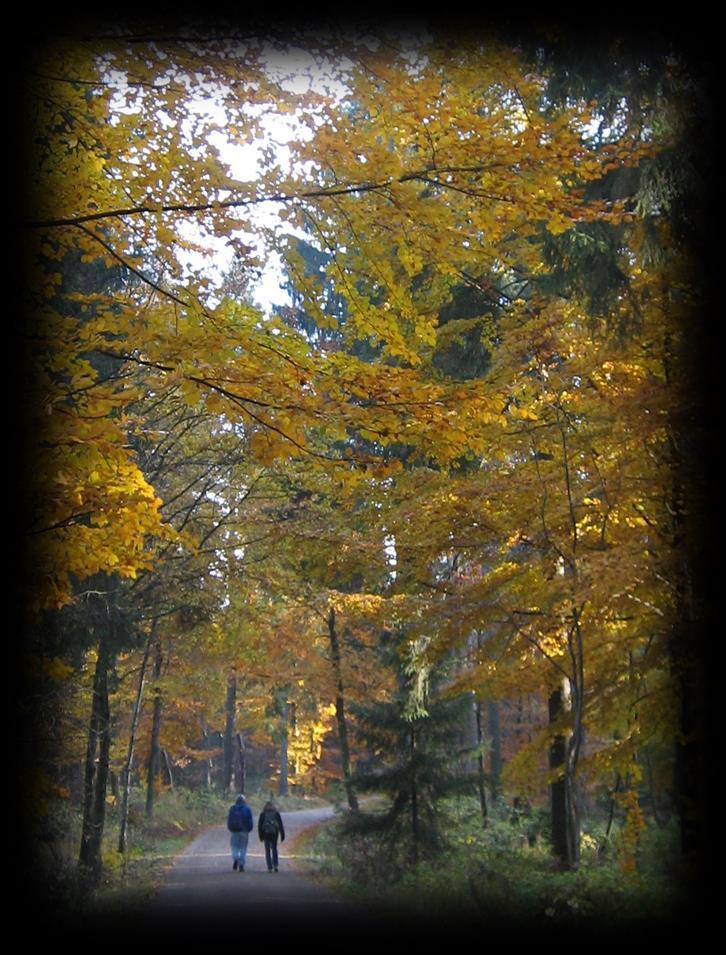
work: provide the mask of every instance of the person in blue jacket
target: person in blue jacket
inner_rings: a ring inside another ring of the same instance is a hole
[[[236,800],[235,804],[231,807],[228,814],[227,827],[231,834],[231,848],[233,860],[233,869],[243,872],[245,867],[249,833],[254,828],[254,824],[252,812],[243,795],[240,795]]]
[[[278,836],[284,842],[285,834],[282,819],[279,812],[273,803],[268,801],[260,814],[258,822],[258,833],[260,841],[264,843],[267,868],[269,872],[278,871],[278,852],[277,848]]]

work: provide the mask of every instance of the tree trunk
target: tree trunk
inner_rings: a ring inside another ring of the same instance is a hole
[[[84,780],[84,805],[79,862],[80,877],[85,888],[91,890],[97,887],[101,874],[101,849],[105,820],[105,803],[109,769],[110,737],[110,713],[108,683],[111,664],[111,655],[107,641],[102,633],[99,644],[98,655],[94,676],[93,693]]]
[[[501,740],[500,715],[499,705],[498,701],[489,701],[487,709],[488,730],[490,745],[490,790],[492,802],[496,802],[499,797],[501,789],[501,777],[503,766]]]
[[[579,861],[579,816],[577,804],[574,774],[575,762],[573,755],[572,736],[561,731],[554,737],[550,750],[550,766],[553,776],[550,788],[551,800],[552,850],[562,866],[568,869],[576,868]],[[549,716],[550,724],[560,723],[569,711],[570,703],[570,687],[563,685],[552,692],[549,699]]]
[[[488,824],[488,811],[486,795],[486,783],[485,758],[483,750],[485,737],[483,727],[483,709],[481,701],[476,700],[474,706],[476,722],[477,742],[478,746],[477,765],[477,785],[482,818],[483,827],[486,828]]]
[[[153,626],[147,642],[142,662],[137,691],[132,712],[132,717],[127,754],[122,773],[122,790],[118,850],[122,854],[126,852],[127,844],[128,817],[131,781],[131,776],[142,700],[148,662],[154,638],[154,630]]]
[[[221,788],[224,793],[228,793],[232,786],[234,759],[234,734],[236,710],[237,677],[236,671],[233,667],[228,676],[226,703],[225,709],[226,716],[223,746],[223,768]]]
[[[354,790],[353,783],[345,704],[345,691],[342,673],[341,653],[340,644],[337,631],[335,610],[331,606],[328,619],[329,640],[331,652],[331,657],[337,688],[335,704],[339,743],[340,743],[343,780],[347,796],[348,805],[351,811],[357,812],[359,808],[357,796]]]
[[[210,755],[204,761],[204,769],[205,787],[208,792],[213,788],[214,772],[214,761]],[[209,727],[203,719],[201,721],[202,741],[204,749],[209,752],[211,746],[211,741]]]
[[[156,685],[154,690],[153,709],[147,779],[147,787],[145,813],[147,818],[151,819],[154,813],[156,790],[156,782],[160,769],[161,756],[160,743],[160,737],[162,710],[162,696],[160,688]],[[160,636],[156,641],[156,651],[153,677],[156,682],[161,678],[163,665],[163,650]]]
[[[682,525],[685,520],[679,498],[685,497],[685,491],[677,486],[672,507],[674,514],[673,550],[682,554],[676,589],[675,623],[669,639],[670,666],[679,706],[678,723],[675,745],[674,777],[675,801],[679,820],[681,853],[688,880],[703,876],[700,868],[708,850],[704,819],[714,818],[708,804],[712,797],[708,787],[707,758],[704,742],[708,724],[704,704],[706,693],[702,665],[708,657],[703,648],[703,638],[699,626],[699,611],[695,597],[690,554]]]
[[[644,750],[644,757],[647,773],[648,785],[652,812],[654,820],[659,828],[664,828],[668,822],[668,815],[661,816],[658,803],[658,796],[652,762],[652,760],[647,746]]]
[[[412,840],[412,861],[415,868],[418,864],[420,855],[420,828],[418,794],[418,787],[415,768],[416,754],[417,744],[415,726],[412,725],[410,731],[410,756],[412,764],[411,789],[410,788],[411,802]]]
[[[296,703],[292,702],[289,705],[288,732],[294,739],[298,739],[297,712]],[[294,760],[292,768],[292,773],[294,777],[298,777],[300,770],[300,765],[299,750],[296,745],[294,752]]]
[[[167,774],[168,784],[171,791],[174,792],[174,781],[171,762],[169,755],[166,749],[162,749],[162,759]]]
[[[676,735],[674,777],[675,799],[679,820],[682,859],[686,867],[685,880],[710,879],[710,872],[700,870],[710,849],[708,827],[718,810],[711,802],[716,788],[708,773],[713,762],[708,737],[710,722],[706,704],[709,696],[708,649],[706,639],[716,621],[709,619],[709,611],[719,605],[708,590],[708,582],[712,581],[715,552],[705,545],[712,540],[710,522],[714,489],[707,484],[716,471],[704,466],[712,441],[706,422],[710,420],[703,401],[701,377],[706,368],[699,350],[698,336],[686,336],[676,345],[669,332],[665,337],[662,362],[667,385],[679,389],[680,402],[671,414],[668,436],[672,482],[668,492],[668,509],[671,515],[670,544],[678,559],[674,621],[668,644],[671,672],[679,704],[679,731]],[[670,289],[663,289],[665,302],[672,297]]]
[[[108,787],[107,787],[110,792],[113,799],[118,802],[121,796],[121,792],[120,788],[118,775],[114,771],[109,768]]]
[[[600,852],[604,851],[609,841],[615,814],[616,802],[615,796],[619,792],[621,784],[621,777],[619,771],[616,775],[614,787],[610,799],[607,825],[602,845],[600,847]]]
[[[553,853],[561,862],[566,864],[568,857],[568,841],[567,830],[568,820],[565,776],[566,772],[566,737],[559,732],[554,738],[551,744],[549,761],[550,769],[557,772],[557,776],[553,778],[550,787],[551,810],[552,848]],[[558,688],[551,693],[549,700],[549,719],[551,724],[557,721],[562,712],[562,690]]]
[[[241,794],[246,791],[246,748],[243,737],[241,733],[237,733],[236,737],[238,754],[238,788]]]
[[[280,796],[286,796],[289,792],[288,765],[288,704],[286,694],[281,694],[279,701],[279,708],[281,720],[280,745],[280,771],[278,791]]]

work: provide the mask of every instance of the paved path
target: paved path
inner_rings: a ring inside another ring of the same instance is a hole
[[[333,923],[365,924],[365,915],[362,911],[296,870],[296,844],[299,833],[333,816],[332,807],[283,813],[286,840],[278,844],[280,871],[272,874],[267,871],[263,844],[259,842],[256,829],[250,835],[245,872],[233,871],[229,834],[224,826],[210,828],[201,834],[178,857],[144,915],[145,925],[162,933],[167,929],[205,936],[214,935],[248,938],[251,931],[277,938],[282,931],[296,934]]]

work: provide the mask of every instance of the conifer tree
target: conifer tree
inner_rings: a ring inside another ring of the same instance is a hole
[[[397,633],[385,632],[381,638],[381,650],[397,673],[397,690],[389,699],[353,706],[357,737],[367,751],[374,755],[367,765],[359,768],[353,783],[361,793],[379,793],[387,796],[388,806],[383,812],[362,812],[351,815],[345,822],[345,835],[365,835],[380,844],[389,874],[396,876],[439,852],[446,843],[441,800],[455,793],[475,789],[476,781],[463,769],[466,753],[458,742],[463,710],[468,702],[461,697],[448,698],[441,690],[446,667],[440,660],[434,667],[426,658],[427,638],[414,638],[401,631]]]

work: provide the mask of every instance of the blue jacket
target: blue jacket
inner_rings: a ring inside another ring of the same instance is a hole
[[[254,827],[254,823],[252,813],[250,808],[246,803],[243,797],[239,797],[230,809],[228,814],[227,827],[230,832],[250,832]]]

